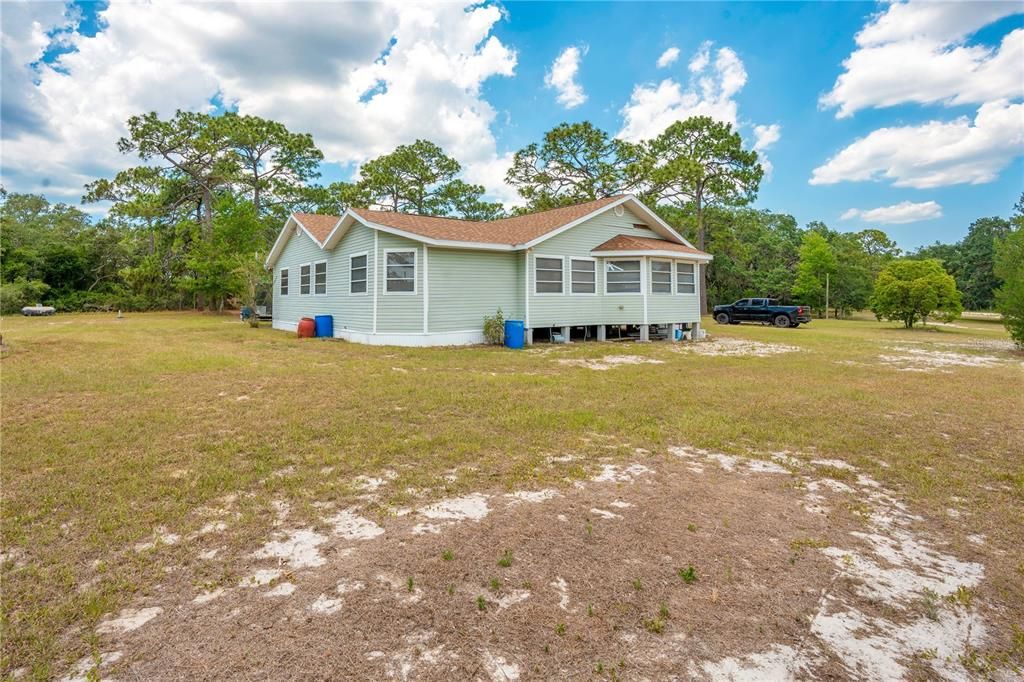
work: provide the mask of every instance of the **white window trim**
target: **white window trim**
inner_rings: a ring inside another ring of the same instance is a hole
[[[593,257],[579,256],[569,256],[569,285],[568,294],[572,296],[597,296],[599,292],[599,276],[600,272],[598,264],[598,259]],[[572,280],[573,272],[572,261],[588,261],[594,263],[594,293],[577,293],[572,290],[573,281]]]
[[[692,296],[697,295],[697,281],[699,270],[699,264],[687,261],[676,261],[673,271],[673,285],[675,289],[675,295]],[[679,278],[678,267],[681,265],[688,265],[692,266],[693,270],[692,274],[694,291],[690,292],[679,291]]]
[[[566,272],[566,256],[539,254],[535,253],[533,260],[534,272],[533,281],[534,279],[533,295],[545,297],[556,296],[562,296],[566,295],[566,285],[567,281]],[[557,293],[551,292],[537,292],[537,286],[538,282],[537,275],[537,258],[552,259],[557,259],[561,261],[562,265],[562,291]]]
[[[289,268],[280,268],[278,281],[277,292],[279,296],[290,296],[292,288],[292,280],[291,280]],[[288,273],[288,290],[285,292],[281,292],[281,284],[284,277],[283,273]]]
[[[311,264],[311,295],[321,297],[328,295],[328,260],[324,259],[325,260],[316,261]],[[320,294],[316,293],[316,266],[322,263],[325,265],[324,272],[324,293]]]
[[[649,294],[657,296],[672,296],[675,292],[675,283],[676,271],[675,264],[670,259],[652,258],[648,261],[649,283]],[[653,275],[654,273],[653,263],[660,262],[669,263],[669,291],[665,292],[661,292],[655,291],[653,287],[654,283]]]
[[[368,295],[370,287],[369,269],[370,265],[369,252],[368,251],[350,254],[349,259],[349,274],[348,283],[349,287],[348,296],[364,296]],[[363,269],[365,270],[364,288],[364,292],[352,292],[352,260],[357,257],[365,257],[365,265]]]
[[[381,280],[383,285],[381,293],[386,296],[416,296],[419,292],[418,278],[419,274],[419,267],[418,248],[414,247],[410,248],[398,248],[384,249],[382,252],[382,270],[385,276]],[[389,292],[387,289],[388,276],[387,275],[387,258],[390,253],[413,253],[413,291]]]
[[[645,289],[643,285],[644,277],[644,273],[643,258],[635,258],[628,257],[624,258],[606,258],[603,263],[604,287],[604,295],[609,296],[645,296]],[[607,263],[615,261],[629,261],[638,262],[639,266],[640,284],[640,290],[632,292],[608,292],[609,279],[606,267]]]
[[[299,277],[298,283],[299,287],[299,296],[307,296],[311,295],[314,289],[313,284],[313,270],[311,261],[306,263],[298,265]],[[302,290],[302,268],[307,267],[309,268],[309,291],[303,295]]]

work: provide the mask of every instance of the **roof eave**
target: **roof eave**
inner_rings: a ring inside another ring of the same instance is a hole
[[[621,249],[606,250],[591,250],[591,255],[599,257],[643,257],[648,256],[669,258],[683,260],[690,260],[709,261],[713,260],[713,255],[705,253],[691,253],[667,250],[635,249]]]

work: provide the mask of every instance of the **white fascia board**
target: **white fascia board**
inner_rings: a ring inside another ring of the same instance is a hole
[[[648,256],[662,258],[668,258],[676,260],[685,260],[708,261],[713,260],[713,256],[709,254],[704,255],[698,254],[690,254],[667,250],[631,250],[599,251],[593,250],[590,254],[596,257],[641,257]]]

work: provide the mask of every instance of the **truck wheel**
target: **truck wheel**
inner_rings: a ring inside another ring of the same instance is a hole
[[[717,323],[722,324],[730,324],[730,318],[727,313],[721,312],[723,313],[718,313],[715,317]]]
[[[791,322],[790,318],[786,315],[778,315],[774,318],[773,322],[776,327],[783,328],[787,328],[791,326]]]

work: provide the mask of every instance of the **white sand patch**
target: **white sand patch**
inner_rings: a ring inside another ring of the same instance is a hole
[[[654,470],[638,463],[634,463],[624,468],[616,465],[609,464],[603,465],[600,473],[590,480],[594,482],[631,482],[639,476],[647,474],[653,474]]]
[[[754,653],[741,657],[729,657],[716,662],[707,662],[701,664],[704,672],[713,682],[759,682],[766,681],[779,682],[804,678],[806,670],[811,661],[803,654],[789,646],[776,644],[764,653]]]
[[[136,544],[133,549],[137,552],[141,552],[153,549],[158,545],[176,545],[180,540],[180,535],[168,532],[167,529],[161,526],[155,529],[152,540],[145,542]]]
[[[91,682],[92,679],[100,679],[99,675],[95,677],[90,677],[90,673],[94,670],[99,670],[110,666],[119,661],[123,656],[122,652],[118,651],[106,652],[100,654],[98,664],[92,656],[86,656],[77,661],[70,671],[58,682]],[[21,676],[17,675],[11,675],[16,679]]]
[[[441,526],[431,523],[418,523],[411,529],[412,535],[440,534],[442,530]]]
[[[447,659],[444,645],[429,646],[436,637],[436,632],[425,630],[419,630],[406,635],[403,639],[404,646],[391,654],[385,662],[385,671],[387,676],[394,679],[407,680],[418,677],[417,673],[424,668],[437,666]],[[366,655],[370,660],[388,656],[382,652],[370,652]]]
[[[212,549],[203,551],[198,554],[198,558],[205,560],[211,560],[215,558],[219,552],[221,548],[214,548]]]
[[[687,469],[693,473],[700,474],[704,474],[704,467],[699,464],[687,464]]]
[[[320,566],[325,563],[325,559],[320,553],[318,547],[328,539],[324,536],[309,529],[292,530],[281,539],[269,541],[252,555],[255,558],[273,558],[278,559],[279,563],[285,563],[295,569],[307,568]]]
[[[754,473],[788,474],[789,470],[777,463],[763,460],[751,459],[746,462],[747,468]]]
[[[559,594],[559,607],[564,610],[569,611],[570,598],[568,588],[568,584],[564,578],[560,577],[556,577],[556,579],[550,583],[550,586],[554,588]]]
[[[324,594],[320,594],[314,602],[310,605],[309,610],[313,612],[328,615],[333,614],[342,608],[343,600],[336,598],[331,598]]]
[[[948,351],[900,346],[890,346],[889,350],[898,351],[899,355],[887,354],[881,354],[877,357],[883,364],[890,365],[901,371],[947,371],[951,367],[993,367],[1004,364],[1004,360],[998,357],[989,355],[977,355]]]
[[[198,535],[204,535],[219,532],[224,532],[227,528],[227,523],[220,521],[208,522],[198,531]]]
[[[552,499],[560,495],[555,489],[543,489],[538,491],[518,491],[504,495],[512,504],[519,502],[537,503]]]
[[[266,585],[279,578],[284,573],[280,570],[276,569],[259,569],[249,576],[242,579],[239,584],[240,587],[256,587]]]
[[[275,517],[274,525],[277,526],[283,525],[285,521],[290,513],[290,506],[286,501],[280,500],[272,500],[271,505],[274,511]]]
[[[811,464],[817,466],[822,466],[851,471],[855,471],[855,467],[842,460],[834,459],[817,459],[811,460]]]
[[[198,605],[203,605],[213,601],[225,594],[225,590],[222,588],[216,588],[215,590],[204,592],[193,599],[191,603]]]
[[[857,474],[857,485],[863,488],[879,488],[882,486],[879,482],[868,476],[863,474]]]
[[[803,464],[801,460],[792,456],[786,452],[774,452],[769,454],[772,459],[780,463],[784,466],[796,469],[800,469]]]
[[[372,521],[356,514],[351,509],[341,511],[336,515],[324,520],[332,526],[332,533],[350,540],[366,540],[375,538],[385,533],[385,529]]]
[[[609,355],[598,359],[559,359],[558,362],[563,365],[584,367],[592,370],[605,371],[617,367],[627,365],[652,364],[664,364],[666,361],[635,355]]]
[[[432,520],[449,521],[462,521],[466,520],[479,521],[487,516],[490,510],[487,503],[488,496],[478,493],[474,493],[462,497],[445,500],[419,509],[418,513]]]
[[[956,509],[949,508],[945,510],[948,517],[955,518],[959,518],[962,516],[962,512]]]
[[[358,591],[365,588],[365,583],[358,580],[353,580],[343,579],[337,583],[336,590],[339,594],[346,594]]]
[[[597,508],[591,508],[590,513],[605,519],[611,520],[618,519],[622,519],[622,516],[613,512]]]
[[[515,663],[510,663],[503,657],[494,655],[490,652],[485,650],[482,657],[483,667],[492,682],[511,682],[519,679],[520,673],[519,667]]]
[[[106,620],[97,625],[96,632],[102,634],[108,634],[123,633],[133,631],[141,627],[164,612],[162,607],[150,607],[140,609],[123,609],[116,618]]]
[[[977,545],[981,545],[985,544],[986,536],[982,534],[971,534],[973,535],[968,535],[966,539],[973,544]]]
[[[521,589],[516,589],[509,594],[501,597],[496,600],[497,605],[499,610],[505,609],[522,602],[528,599],[531,594],[529,590]]]
[[[784,344],[768,343],[731,338],[716,338],[700,343],[677,345],[671,346],[672,350],[678,352],[690,352],[705,356],[725,356],[729,357],[744,356],[765,357],[787,353],[802,351],[799,347]]]
[[[550,464],[557,463],[565,463],[573,461],[580,458],[578,456],[569,454],[568,455],[554,456],[549,456],[546,461]]]
[[[844,483],[828,478],[817,480],[809,480],[806,484],[806,489],[811,492],[818,492],[823,487],[827,488],[838,493],[854,493],[854,489]]]
[[[357,476],[353,480],[353,485],[358,489],[368,492],[374,492],[385,485],[390,481],[396,479],[398,475],[396,471],[392,470],[384,470],[379,477],[373,477],[362,475]]]
[[[264,597],[269,598],[283,597],[292,595],[296,589],[296,585],[290,582],[281,582],[263,595]]]
[[[609,507],[610,506],[622,509],[633,507],[634,505],[628,502],[621,500],[617,499],[609,503]]]
[[[392,367],[391,369],[396,372],[403,373],[408,373],[408,369],[400,367]]]

